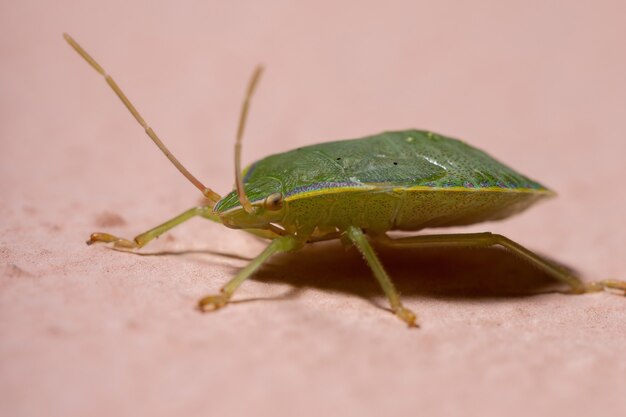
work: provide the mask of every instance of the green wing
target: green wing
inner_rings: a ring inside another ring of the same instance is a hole
[[[475,188],[487,187],[545,189],[544,187],[497,161],[485,153],[458,140],[424,131],[409,130],[396,132],[388,132],[364,138],[318,144],[267,157],[253,164],[248,170],[244,179],[246,191],[251,202],[258,201],[275,192],[280,192],[287,197],[305,192],[326,189],[352,187],[404,187],[425,186],[435,188],[460,187]],[[236,193],[232,192],[218,203],[215,211],[224,211],[239,205]]]

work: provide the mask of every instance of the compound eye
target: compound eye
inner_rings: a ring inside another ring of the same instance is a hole
[[[280,210],[283,206],[283,197],[282,193],[278,192],[279,193],[275,193],[271,194],[267,197],[266,198],[264,202],[264,206],[267,210],[274,211]]]

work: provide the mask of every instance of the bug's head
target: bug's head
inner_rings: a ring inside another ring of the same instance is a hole
[[[264,229],[270,228],[270,224],[280,222],[284,216],[286,210],[286,206],[281,184],[276,180],[271,178],[266,178],[246,183],[245,187],[246,193],[251,206],[247,209],[242,205],[236,189],[221,199],[214,207],[214,211],[220,218],[223,224],[228,227],[245,229],[249,228]]]

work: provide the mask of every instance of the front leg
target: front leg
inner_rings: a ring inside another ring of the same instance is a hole
[[[173,228],[190,219],[196,216],[201,216],[209,218],[213,217],[211,208],[207,206],[199,206],[188,210],[156,227],[138,235],[131,240],[125,238],[121,238],[107,233],[99,232],[92,233],[89,239],[86,243],[89,245],[96,243],[112,243],[115,248],[124,249],[139,249],[154,239]]]

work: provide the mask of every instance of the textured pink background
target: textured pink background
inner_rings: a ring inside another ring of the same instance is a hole
[[[586,278],[626,277],[623,179],[626,175],[626,57],[623,1],[526,1],[422,2],[292,1],[131,2],[117,1],[1,2],[0,13],[0,401],[4,416],[234,415],[239,413],[309,415],[352,411],[361,415],[614,415],[626,414],[626,299],[604,293],[575,297],[541,292],[547,278],[499,251],[383,252],[383,259],[404,295],[405,303],[419,314],[423,327],[411,332],[383,308],[385,301],[358,255],[332,243],[274,260],[237,293],[239,302],[213,315],[200,315],[192,308],[198,297],[217,290],[246,261],[226,254],[250,258],[264,246],[253,237],[196,219],[144,250],[171,256],[135,256],[83,245],[88,233],[102,229],[130,237],[196,204],[198,193],[165,161],[97,75],[62,41],[61,32],[70,32],[113,74],[148,120],[190,170],[222,193],[233,184],[232,144],[240,102],[248,76],[256,62],[266,63],[267,71],[254,102],[244,148],[245,162],[305,144],[410,127],[426,128],[463,138],[558,191],[561,196],[509,221],[472,227],[465,230],[500,232],[581,271]]]

